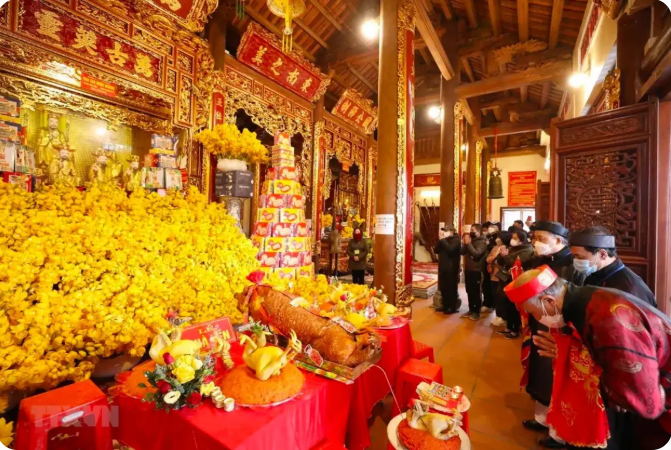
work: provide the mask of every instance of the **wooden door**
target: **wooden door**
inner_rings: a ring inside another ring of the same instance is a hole
[[[543,220],[552,220],[551,213],[550,203],[551,205],[550,196],[550,182],[543,182],[539,179],[537,182],[536,196],[536,200],[535,209],[536,209],[535,218],[536,221]]]
[[[657,154],[658,102],[648,102],[569,120],[553,122],[551,131],[552,159],[551,187],[552,211],[554,217],[572,231],[589,226],[604,226],[615,235],[619,255],[628,266],[642,277],[654,292],[656,286],[657,178]]]

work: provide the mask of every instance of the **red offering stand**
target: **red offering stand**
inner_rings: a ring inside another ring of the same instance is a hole
[[[20,407],[14,450],[69,450],[76,449],[99,450],[112,450],[112,429],[115,419],[108,404],[106,396],[89,380],[87,380],[22,400]]]

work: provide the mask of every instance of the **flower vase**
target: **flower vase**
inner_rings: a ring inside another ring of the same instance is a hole
[[[235,159],[219,158],[217,164],[217,169],[219,172],[240,171],[247,171],[247,163],[242,160]]]

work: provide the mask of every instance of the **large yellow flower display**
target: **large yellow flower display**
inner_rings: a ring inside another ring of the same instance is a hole
[[[105,187],[83,192],[68,187],[51,187],[36,193],[26,193],[18,187],[0,182],[0,398],[11,390],[29,390],[54,387],[64,380],[78,381],[87,378],[99,359],[117,354],[143,355],[146,347],[159,329],[167,329],[166,313],[170,309],[179,310],[182,317],[192,317],[195,323],[229,315],[234,322],[241,320],[234,297],[247,285],[246,276],[258,266],[253,245],[241,233],[221,205],[208,203],[206,197],[192,187],[186,196],[174,190],[165,196],[138,190],[129,197],[121,189]]]

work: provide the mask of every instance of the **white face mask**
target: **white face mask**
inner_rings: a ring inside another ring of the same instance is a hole
[[[562,314],[556,314],[552,316],[549,315],[545,307],[545,303],[541,299],[541,304],[543,312],[543,315],[539,321],[541,323],[551,329],[553,328],[557,329],[562,328],[566,325]]]
[[[573,264],[576,271],[587,276],[588,276],[597,271],[596,265],[592,265],[591,260],[586,260],[574,258]]]
[[[512,247],[516,247],[520,245],[522,243],[517,239],[512,239],[510,244],[511,244]]]
[[[489,228],[488,231],[489,234],[494,234],[496,233],[496,229],[494,228]]]
[[[541,256],[549,254],[551,250],[550,246],[548,244],[538,241],[534,243],[534,248],[536,252],[536,254]]]

